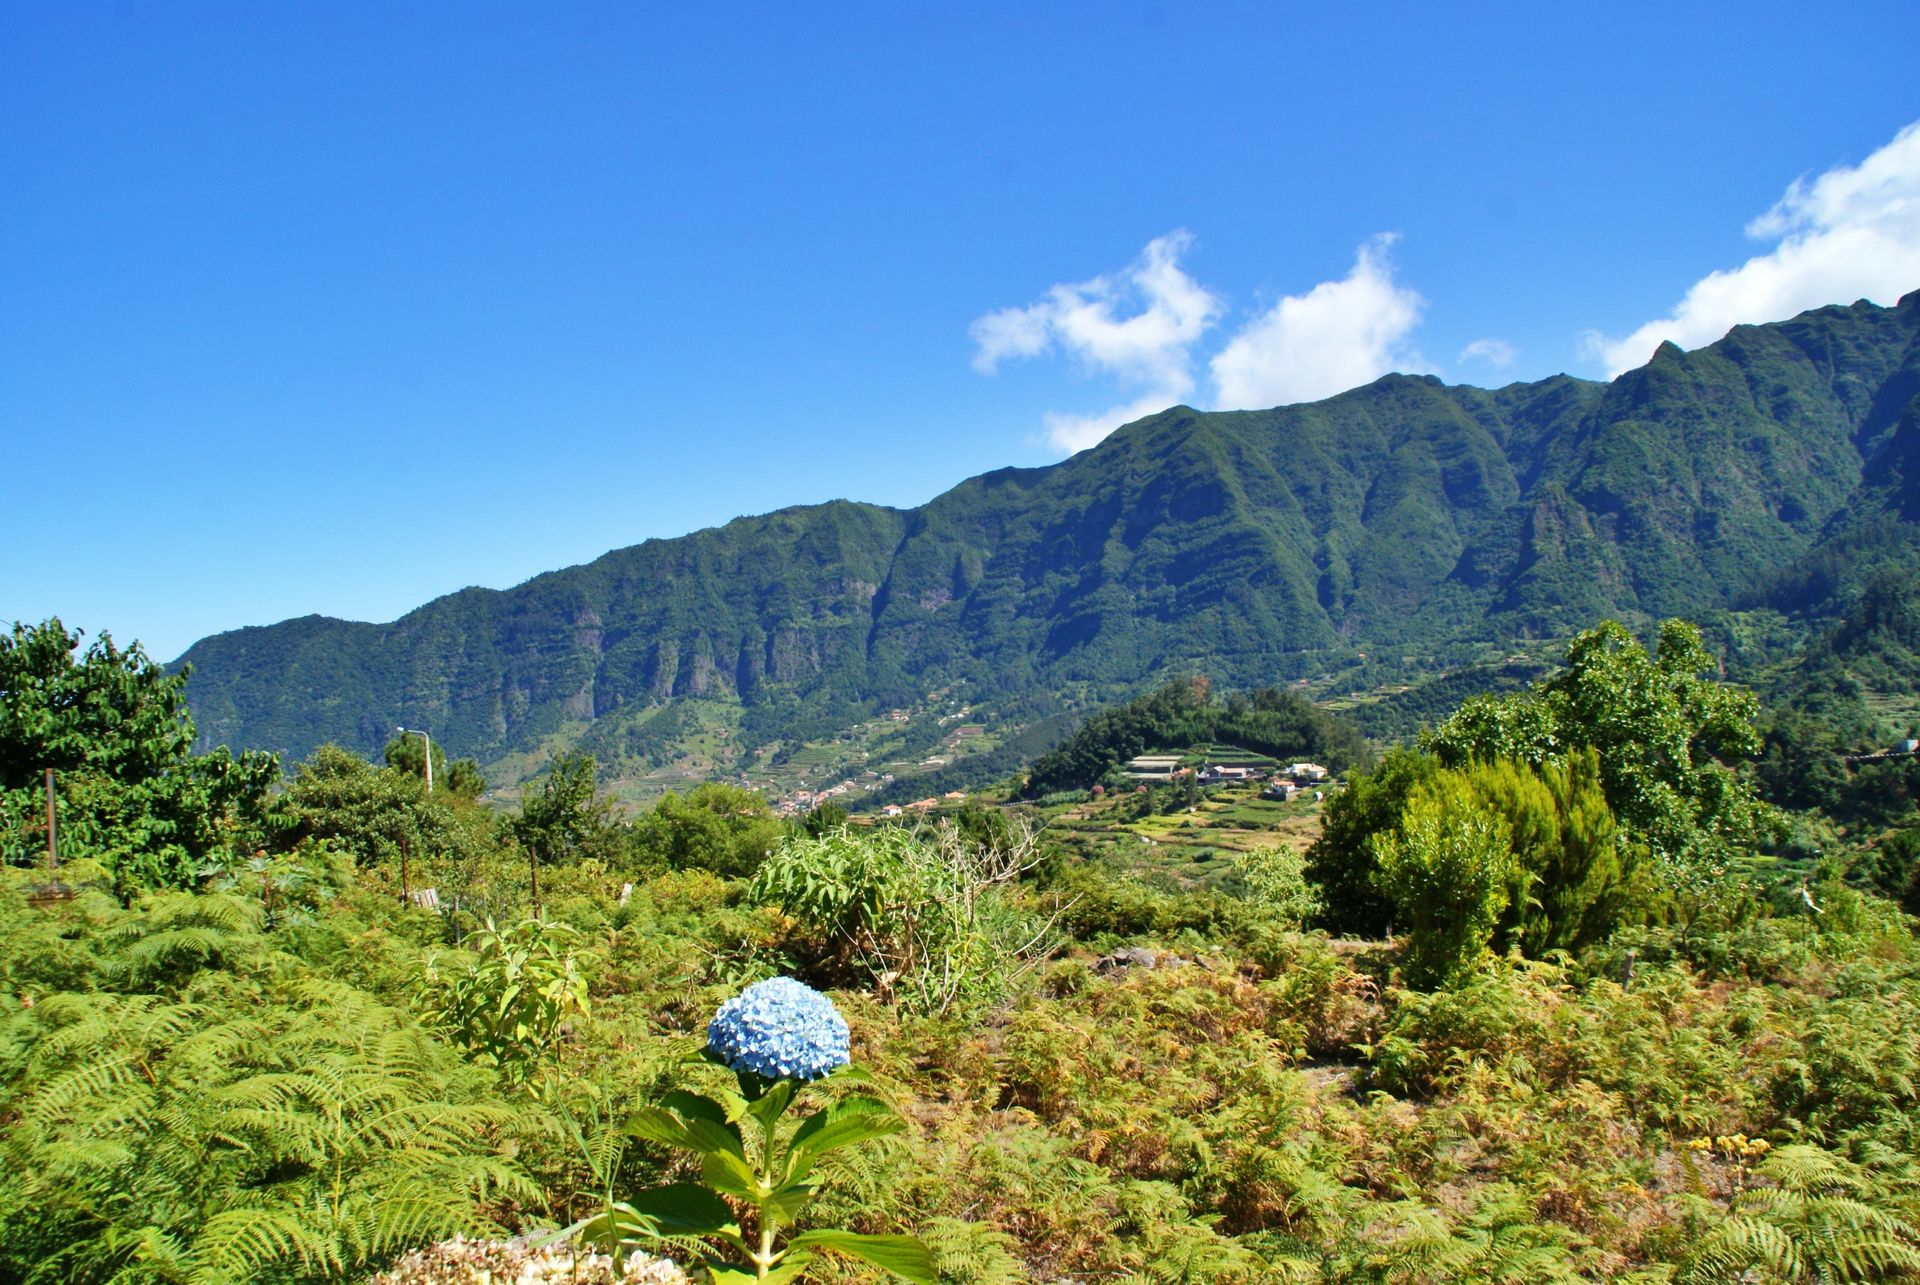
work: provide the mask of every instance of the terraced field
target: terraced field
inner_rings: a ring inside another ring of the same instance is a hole
[[[1129,873],[1176,890],[1222,886],[1237,877],[1237,854],[1264,847],[1289,846],[1304,850],[1319,835],[1321,803],[1315,802],[1310,792],[1287,804],[1259,798],[1259,786],[1234,786],[1205,792],[1197,803],[1165,814],[1135,815],[1142,796],[1123,794],[1063,809],[1047,817],[1047,833],[1070,852],[1083,857],[1105,857]]]

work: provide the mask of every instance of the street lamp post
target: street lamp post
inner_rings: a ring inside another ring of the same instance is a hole
[[[431,743],[429,733],[423,729],[408,729],[402,726],[396,729],[399,735],[404,736],[412,734],[419,734],[423,739],[426,790],[430,795],[433,790],[433,772],[431,754]]]
[[[422,737],[425,767],[426,791],[430,796],[433,786],[430,734],[424,729],[408,729],[402,726],[395,730],[403,737],[415,733]],[[402,906],[408,906],[411,901],[408,870],[408,852],[404,835],[400,842],[400,857],[402,892]]]

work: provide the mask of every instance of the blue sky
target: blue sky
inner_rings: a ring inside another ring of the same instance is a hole
[[[1509,6],[1115,4],[917,5],[55,4],[0,0],[0,437],[8,467],[0,620],[60,617],[171,659],[202,634],[314,612],[382,621],[466,584],[501,586],[644,539],[837,496],[911,506],[984,469],[1057,460],[1135,409],[1296,401],[1399,367],[1490,386],[1565,370],[1602,378],[1670,334],[1692,347],[1740,321],[1920,287],[1920,176],[1919,5]]]

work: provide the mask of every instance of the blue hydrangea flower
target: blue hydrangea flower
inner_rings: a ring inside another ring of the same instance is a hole
[[[720,1006],[708,1027],[708,1049],[735,1071],[749,1072],[769,1080],[788,1078],[804,1081],[819,1078],[850,1061],[849,1028],[830,999],[795,979],[778,977],[753,985]]]

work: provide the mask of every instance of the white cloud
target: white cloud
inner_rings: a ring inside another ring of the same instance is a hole
[[[1459,361],[1484,361],[1497,370],[1511,366],[1517,355],[1514,345],[1504,340],[1490,337],[1478,339],[1468,344],[1460,354]]]
[[[1746,227],[1750,237],[1779,244],[1734,269],[1715,272],[1692,285],[1673,312],[1616,339],[1591,332],[1582,339],[1587,354],[1604,362],[1609,377],[1645,363],[1666,339],[1690,348],[1716,341],[1735,325],[1783,320],[1810,308],[1868,298],[1887,305],[1920,284],[1920,122],[1914,122],[1856,167],[1839,166],[1809,181],[1797,180],[1773,208]]]
[[[1195,398],[1197,348],[1224,311],[1221,298],[1184,272],[1179,262],[1193,238],[1179,230],[1150,242],[1132,265],[1080,283],[1056,285],[1034,303],[984,314],[971,325],[975,370],[991,375],[1006,361],[1062,353],[1086,372],[1119,383],[1124,400],[1099,413],[1049,412],[1042,417],[1047,442],[1067,453],[1091,447],[1120,425]],[[1426,364],[1406,343],[1426,304],[1417,293],[1396,281],[1390,255],[1395,236],[1382,234],[1361,245],[1349,275],[1283,299],[1248,322],[1210,360],[1217,407],[1265,406],[1310,400],[1347,390],[1394,369],[1423,370]],[[1482,340],[1474,354],[1504,366],[1513,351],[1500,340]]]
[[[1425,300],[1395,279],[1389,251],[1397,236],[1385,233],[1360,246],[1352,272],[1340,280],[1320,283],[1304,295],[1288,296],[1248,324],[1210,361],[1221,408],[1251,408],[1314,400],[1356,387],[1392,370],[1422,369],[1424,362],[1405,343],[1419,321]]]
[[[1180,401],[1184,393],[1172,395],[1156,390],[1125,404],[1115,406],[1096,414],[1082,415],[1049,411],[1043,415],[1046,441],[1061,450],[1072,453],[1094,446],[1119,426],[1159,412]]]
[[[1048,440],[1061,449],[1073,452],[1095,443],[1120,424],[1182,400],[1194,392],[1191,349],[1221,313],[1221,301],[1181,269],[1179,260],[1193,240],[1188,232],[1178,231],[1151,241],[1138,258],[1124,270],[1077,283],[1054,285],[1042,299],[1024,307],[1003,309],[978,318],[969,330],[976,347],[972,365],[982,373],[992,374],[1004,360],[1041,356],[1056,349],[1091,371],[1116,378],[1124,385],[1144,390],[1133,401],[1095,416],[1049,414],[1046,418]]]

